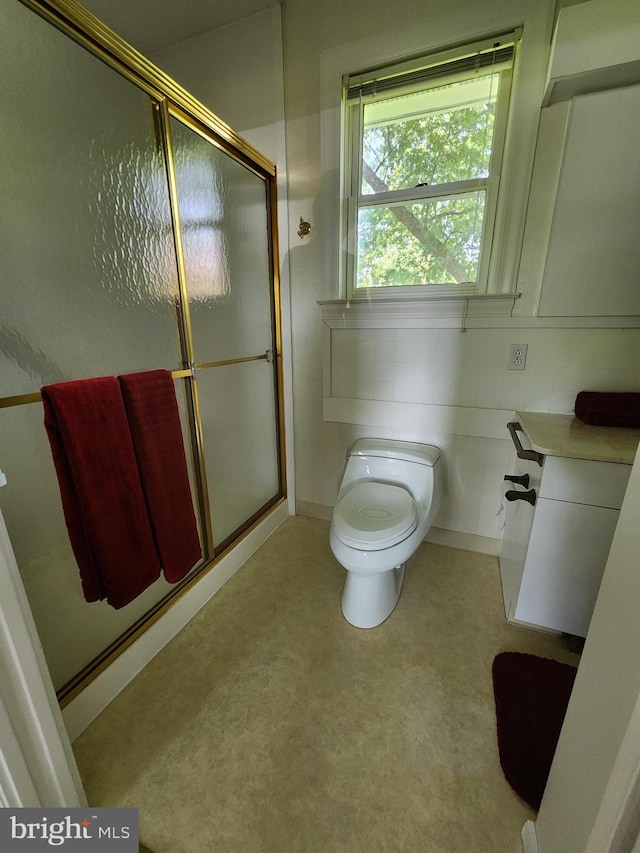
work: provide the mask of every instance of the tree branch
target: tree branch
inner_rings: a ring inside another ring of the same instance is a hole
[[[466,282],[468,278],[467,270],[448,252],[445,244],[427,231],[423,225],[405,205],[399,205],[388,208],[392,214],[419,242],[439,259],[456,283]],[[376,192],[386,192],[390,189],[383,180],[379,178],[370,166],[363,159],[363,176],[368,185]]]

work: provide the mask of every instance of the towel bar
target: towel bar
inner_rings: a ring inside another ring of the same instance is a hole
[[[507,427],[511,436],[513,442],[515,446],[518,458],[535,462],[542,467],[544,459],[544,455],[534,450],[528,450],[523,447],[517,435],[517,431],[523,431],[519,422],[515,421],[507,423]]]
[[[270,363],[272,362],[272,351],[268,349],[265,353],[255,356],[244,357],[215,362],[195,364],[192,369],[185,369],[172,371],[171,374],[174,379],[185,378],[192,378],[194,374],[194,370],[204,369],[254,361],[265,360]],[[35,393],[3,397],[0,398],[0,408],[6,408],[40,402],[43,400],[40,392],[33,392]]]

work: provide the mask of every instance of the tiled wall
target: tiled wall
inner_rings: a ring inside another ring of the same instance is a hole
[[[576,328],[472,328],[463,333],[457,328],[386,328],[381,329],[333,329],[331,333],[331,395],[336,397],[472,407],[562,412],[572,412],[576,393],[581,390],[622,391],[640,391],[640,329]],[[509,344],[528,344],[526,370],[506,370]]]

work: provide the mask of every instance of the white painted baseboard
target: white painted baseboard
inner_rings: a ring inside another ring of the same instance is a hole
[[[501,540],[474,534],[434,527],[428,531],[426,538],[427,542],[440,545],[495,556],[499,555]]]
[[[534,821],[527,821],[524,825],[521,833],[523,849],[524,853],[538,853],[538,849],[537,836]]]
[[[274,509],[267,518],[254,529],[212,568],[208,573],[118,657],[63,709],[62,714],[70,739],[74,740],[145,666],[189,621],[201,608],[289,516],[288,504],[284,502]]]
[[[333,513],[333,507],[328,505],[321,504],[303,501],[296,501],[296,514],[299,515],[323,520],[327,521],[331,521]]]

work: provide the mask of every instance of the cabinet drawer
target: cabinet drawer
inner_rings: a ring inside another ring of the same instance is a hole
[[[621,507],[631,469],[630,465],[551,456],[546,456],[540,486],[539,497],[617,509]]]

